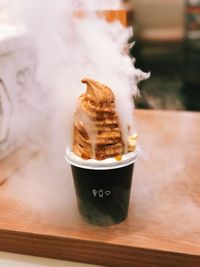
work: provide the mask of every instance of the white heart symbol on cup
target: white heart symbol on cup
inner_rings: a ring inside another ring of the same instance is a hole
[[[111,191],[105,191],[105,195],[107,196],[111,194]]]

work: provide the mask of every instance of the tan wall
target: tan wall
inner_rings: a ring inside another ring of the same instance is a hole
[[[183,33],[184,29],[184,16],[185,0],[132,0],[132,4],[134,7],[135,19],[134,26],[136,33],[140,35],[147,31],[157,31],[155,30],[166,31],[175,30],[176,32]]]

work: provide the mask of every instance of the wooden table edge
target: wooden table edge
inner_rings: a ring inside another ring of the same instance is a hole
[[[48,257],[61,260],[65,260],[86,263],[103,265],[104,266],[126,267],[131,266],[135,267],[142,266],[140,267],[157,266],[162,266],[193,267],[200,266],[200,256],[194,254],[190,254],[163,250],[157,250],[139,247],[134,247],[97,241],[86,240],[75,238],[39,234],[6,230],[0,230],[0,250],[2,251],[34,256]]]

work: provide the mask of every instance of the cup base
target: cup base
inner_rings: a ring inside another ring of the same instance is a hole
[[[126,220],[128,214],[124,215],[124,217],[116,218],[111,217],[107,216],[102,216],[102,215],[98,217],[99,216],[93,217],[93,214],[89,212],[90,213],[84,213],[82,209],[79,209],[79,211],[83,220],[87,223],[92,225],[99,226],[111,226],[116,225]]]

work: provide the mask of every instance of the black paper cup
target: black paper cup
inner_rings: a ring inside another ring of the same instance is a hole
[[[79,210],[84,220],[91,224],[104,226],[113,225],[121,222],[127,218],[132,179],[134,164],[138,156],[138,152],[132,152],[122,157],[122,160],[118,161],[112,158],[100,161],[94,160],[84,160],[76,156],[74,153],[67,150],[66,155],[66,159],[71,165],[78,205]]]

